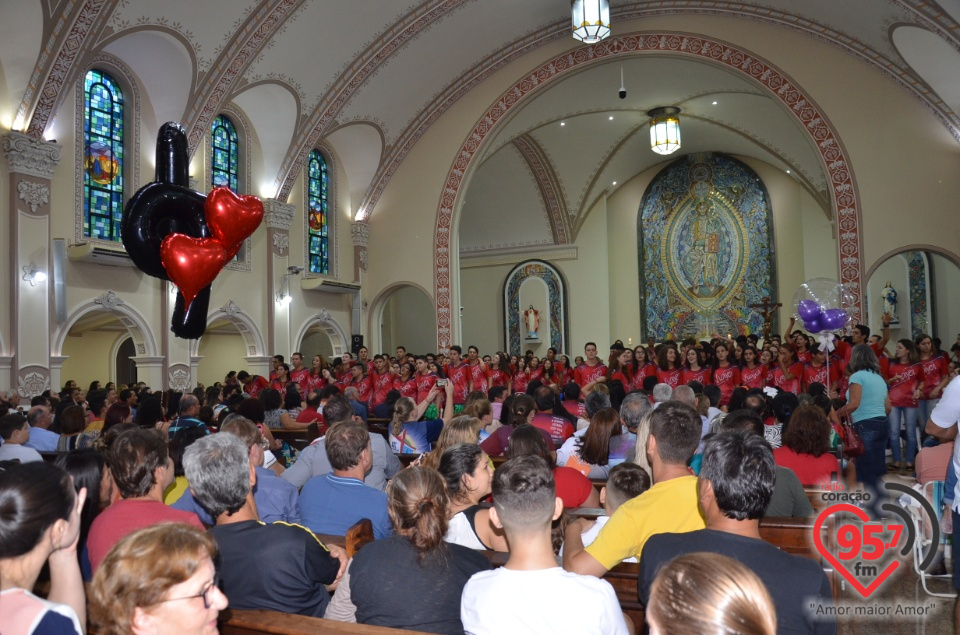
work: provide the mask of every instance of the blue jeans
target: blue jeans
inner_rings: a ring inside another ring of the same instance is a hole
[[[907,444],[906,455],[906,463],[913,464],[917,449],[917,424],[919,409],[915,407],[893,407],[888,415],[890,442],[894,462],[901,463],[901,447],[900,440],[901,420],[905,423]]]
[[[918,423],[921,435],[921,439],[925,440],[929,439],[924,431],[927,423],[934,408],[940,400],[940,398],[933,399],[920,399],[918,403],[919,405]],[[927,447],[926,443],[924,443],[923,447]]]
[[[864,454],[856,458],[855,465],[858,481],[862,482],[869,490],[872,497],[870,503],[874,518],[880,517],[880,506],[884,499],[885,491],[882,486],[882,477],[886,474],[885,459],[885,452],[889,431],[887,417],[876,417],[855,422],[854,426],[864,445]]]

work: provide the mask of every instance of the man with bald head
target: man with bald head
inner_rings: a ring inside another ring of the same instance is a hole
[[[170,440],[172,440],[176,432],[182,429],[190,427],[197,427],[203,430],[207,434],[211,433],[205,423],[197,419],[200,409],[200,404],[198,399],[195,395],[187,393],[182,396],[179,403],[179,415],[171,424],[168,432]]]

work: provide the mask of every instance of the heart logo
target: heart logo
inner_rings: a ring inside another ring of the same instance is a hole
[[[227,251],[219,241],[213,238],[194,238],[178,233],[171,233],[163,239],[160,250],[161,262],[170,279],[176,284],[184,298],[185,308],[189,306],[200,291],[214,280],[229,259]]]
[[[248,195],[238,196],[227,187],[217,187],[207,196],[204,208],[206,221],[212,236],[218,240],[227,249],[229,261],[239,250],[242,242],[254,232],[262,221],[264,212],[262,203],[257,197]]]
[[[829,507],[819,514],[815,522],[813,532],[814,545],[819,553],[865,598],[869,597],[899,566],[900,562],[894,558],[877,576],[872,583],[866,586],[832,553],[828,549],[823,543],[821,530],[824,523],[833,513],[847,512],[867,523],[870,517],[861,509],[853,505],[841,503]],[[858,537],[860,528],[856,528]]]

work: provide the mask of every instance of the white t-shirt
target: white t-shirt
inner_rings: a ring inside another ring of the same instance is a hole
[[[581,534],[581,538],[583,543],[583,547],[585,548],[594,542],[600,531],[609,519],[611,517],[604,515],[597,517],[593,526]],[[639,561],[635,556],[624,560],[622,562],[635,563]],[[562,559],[563,555],[563,549],[564,545],[561,545],[558,557]]]
[[[624,635],[629,632],[613,587],[604,580],[565,571],[560,567],[531,571],[517,571],[502,567],[473,575],[464,588],[461,604],[461,619],[466,633],[476,635],[509,633],[513,635],[554,635],[558,633],[574,633],[578,635]],[[568,610],[557,609],[566,602],[573,602]]]
[[[960,375],[949,382],[942,392],[941,398],[931,413],[930,418],[937,426],[946,429],[960,421]],[[960,443],[955,443],[954,447],[953,462],[954,469],[960,474]],[[960,481],[954,489],[953,509],[960,513]],[[927,422],[921,422],[922,427]]]
[[[34,449],[20,444],[8,443],[4,443],[0,448],[0,461],[17,460],[21,463],[36,462],[43,460],[40,454]]]

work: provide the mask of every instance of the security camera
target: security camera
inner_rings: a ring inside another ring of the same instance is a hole
[[[623,69],[621,66],[621,85],[618,93],[620,100],[625,99],[627,95],[627,91],[625,87]]]

